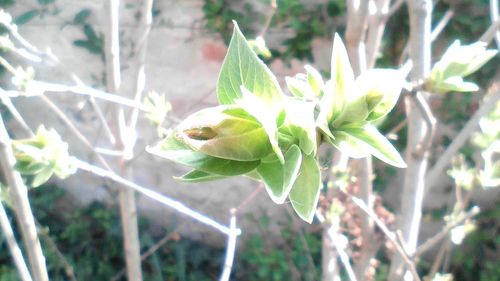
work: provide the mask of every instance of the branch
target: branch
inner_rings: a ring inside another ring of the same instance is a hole
[[[208,217],[193,210],[182,203],[173,199],[172,199],[145,187],[138,185],[114,173],[75,158],[75,165],[80,169],[98,176],[111,180],[120,184],[119,186],[127,187],[136,191],[149,198],[192,218],[201,223],[210,226],[223,234],[230,235],[231,231],[228,227],[222,225]],[[241,230],[237,231],[241,233]]]
[[[31,276],[24,259],[23,255],[21,251],[14,235],[13,230],[6,212],[2,203],[2,201],[0,198],[0,225],[4,234],[5,238],[6,238],[8,247],[11,254],[20,276],[23,281],[32,281]]]
[[[485,32],[479,39],[479,41],[484,42],[487,44],[489,44],[493,39],[500,28],[500,20],[496,20],[498,21],[493,22],[490,26]]]
[[[12,149],[10,138],[5,128],[2,118],[0,114],[0,173],[4,175],[5,185],[8,186],[9,191],[16,215],[16,218],[21,231],[21,235],[28,254],[28,259],[34,281],[48,281],[48,276],[45,260],[37,233],[35,222],[28,198],[27,189],[19,173],[13,169],[16,161]]]
[[[232,209],[230,212],[231,214],[229,234],[226,250],[226,254],[224,264],[223,271],[219,280],[222,281],[229,281],[232,269],[236,248],[237,236],[241,234],[241,230],[237,229],[236,222],[236,210]]]
[[[448,9],[444,15],[438,23],[434,28],[431,33],[431,40],[432,42],[436,40],[437,38],[441,33],[452,18],[454,16],[454,12],[452,8]]]
[[[379,228],[384,234],[388,239],[389,242],[395,247],[396,251],[400,254],[410,270],[415,281],[420,281],[414,262],[412,260],[402,244],[398,240],[396,234],[388,229],[387,227],[369,207],[360,199],[345,193],[349,196],[354,203],[369,216],[370,216]]]
[[[466,124],[457,136],[453,140],[452,142],[430,170],[427,175],[426,180],[426,191],[429,192],[435,184],[438,178],[448,166],[451,160],[453,155],[455,155],[475,131],[481,119],[495,108],[496,104],[500,101],[500,89],[495,92],[486,95],[483,103],[473,116]]]
[[[278,7],[277,2],[277,0],[271,0],[270,5],[270,9],[263,27],[260,33],[259,34],[260,37],[263,37],[271,25],[272,19]]]
[[[497,22],[500,20],[499,17],[499,11],[498,0],[491,0],[489,1],[490,11],[490,18],[492,22],[493,23]],[[500,31],[497,30],[494,34],[494,36],[497,46],[498,49],[500,49]]]
[[[443,239],[448,236],[449,232],[455,227],[461,224],[465,221],[470,219],[480,213],[480,208],[475,205],[472,209],[465,213],[461,216],[445,226],[441,231],[429,239],[419,246],[413,255],[414,260],[415,259],[422,255],[422,254],[426,252],[438,243]]]

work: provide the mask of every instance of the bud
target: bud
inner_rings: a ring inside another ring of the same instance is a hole
[[[240,161],[252,161],[259,160],[273,152],[267,133],[260,123],[243,109],[240,107],[232,105],[228,106],[219,106],[205,109],[191,115],[183,122],[178,127],[175,131],[176,137],[194,150],[219,158]]]

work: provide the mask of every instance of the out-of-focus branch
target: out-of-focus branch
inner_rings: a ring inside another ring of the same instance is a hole
[[[436,26],[434,28],[432,31],[431,36],[431,41],[435,41],[437,38],[445,28],[454,15],[454,13],[453,9],[448,9]]]
[[[395,233],[389,230],[388,228],[378,217],[361,199],[351,196],[347,194],[355,204],[369,216],[372,218],[375,223],[388,239],[389,242],[393,245],[396,250],[402,257],[404,261],[410,270],[415,281],[419,281],[420,279],[416,270],[415,264],[412,260],[402,244],[398,239]]]
[[[236,210],[231,208],[230,212],[231,216],[230,221],[230,227],[228,236],[228,240],[226,248],[226,254],[224,262],[223,270],[221,276],[219,280],[222,281],[229,281],[232,269],[236,248],[237,236],[241,234],[241,231],[237,228],[236,221]]]
[[[490,13],[490,18],[492,22],[493,23],[497,22],[500,20],[499,17],[499,7],[498,0],[491,0],[489,1]],[[500,49],[500,31],[497,30],[494,34],[494,36],[497,46],[498,49]]]
[[[19,173],[13,169],[16,161],[13,153],[10,138],[4,125],[2,118],[0,114],[0,174],[2,172],[5,184],[8,188],[16,216],[17,221],[21,231],[21,235],[27,251],[32,276],[34,281],[48,281],[48,275],[44,257],[37,232],[34,217],[29,202],[27,189]]]
[[[278,7],[277,2],[277,0],[271,0],[270,3],[270,9],[263,27],[262,28],[261,33],[260,31],[259,36],[263,37],[271,25],[272,19]]]
[[[480,208],[476,206],[474,207],[455,220],[448,224],[438,233],[424,242],[424,243],[419,246],[413,255],[413,258],[416,259],[417,258],[429,250],[449,235],[450,231],[455,227],[461,224],[465,221],[470,219],[480,213]]]
[[[401,199],[401,209],[398,224],[402,232],[405,243],[405,250],[411,255],[416,249],[420,227],[422,212],[422,208],[425,186],[425,176],[428,162],[426,149],[421,145],[425,143],[428,134],[426,131],[426,116],[421,109],[413,108],[410,97],[406,97],[406,109],[408,121],[408,139],[406,151],[406,162],[408,167],[405,170],[404,181]],[[415,0],[411,1],[407,1],[410,19],[409,56],[413,64],[413,66],[410,76],[413,82],[419,81],[428,77],[431,69],[431,29],[432,31],[431,22],[433,6],[432,0]],[[406,258],[399,253],[396,253],[392,260],[388,278],[389,281],[398,281],[403,279],[403,275],[412,278],[404,268]]]
[[[390,0],[376,0],[375,3],[376,11],[369,16],[369,27],[366,46],[367,46],[367,56],[366,54],[367,68],[369,69],[374,67],[376,62],[377,54],[379,53],[382,39],[387,21],[390,17],[386,16],[389,12],[389,8]]]
[[[13,230],[6,212],[2,203],[2,201],[0,198],[0,226],[6,239],[9,250],[19,273],[21,280],[26,281],[32,281],[31,276],[24,259],[23,255],[15,238]]]
[[[486,115],[494,109],[496,105],[496,103],[500,101],[500,91],[497,90],[496,92],[486,95],[483,103],[480,107],[469,120],[452,142],[447,148],[444,153],[442,153],[437,161],[427,174],[426,181],[426,191],[429,192],[435,184],[437,179],[444,171],[444,170],[449,164],[452,158],[467,141],[476,129],[479,123],[480,119]]]
[[[202,214],[195,211],[180,202],[165,196],[150,189],[139,185],[124,178],[114,173],[88,163],[77,159],[74,164],[80,169],[95,175],[101,177],[111,180],[119,184],[120,187],[125,187],[129,189],[132,189],[153,200],[158,202],[183,214],[188,216],[201,223],[212,227],[222,233],[228,235],[230,234],[230,229],[227,227]]]
[[[497,33],[500,29],[500,20],[496,20],[498,21],[493,22],[490,26],[485,32],[479,39],[479,41],[484,42],[488,44],[491,42]]]

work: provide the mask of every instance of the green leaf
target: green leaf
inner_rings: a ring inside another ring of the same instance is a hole
[[[355,85],[356,91],[360,91],[360,95],[366,96],[367,107],[369,114],[367,118],[368,121],[373,121],[381,118],[387,115],[395,106],[399,98],[402,89],[405,82],[405,78],[407,74],[405,70],[379,69],[371,69],[360,75],[356,80]]]
[[[385,137],[372,125],[367,124],[362,127],[354,127],[342,128],[343,131],[354,139],[353,141],[360,147],[364,149],[374,156],[383,161],[391,165],[401,168],[406,168],[406,164],[401,157],[399,153]]]
[[[259,165],[260,161],[237,161],[212,157],[203,153],[194,151],[173,135],[170,135],[154,147],[146,149],[147,151],[155,155],[204,172],[224,176],[234,176],[247,173],[255,169]]]
[[[333,82],[333,96],[330,100],[329,106],[331,106],[331,110],[328,114],[328,119],[331,123],[343,110],[347,96],[350,93],[354,83],[354,75],[348,56],[347,51],[339,35],[336,33],[335,35],[332,54],[331,69],[331,79]]]
[[[285,163],[281,164],[278,160],[266,163],[262,162],[257,169],[258,174],[265,184],[267,192],[273,201],[278,204],[282,204],[288,195],[298,174],[302,159],[301,151],[297,145],[292,145],[289,150],[285,154]]]
[[[39,11],[35,9],[23,13],[14,20],[14,24],[18,25],[22,25],[27,23],[30,21],[39,14]]]
[[[258,57],[253,51],[251,47],[239,29],[237,23],[234,21],[234,31],[229,46],[219,77],[216,90],[218,99],[221,104],[232,104],[242,97],[240,86],[243,86],[260,99],[270,103],[275,103],[281,101],[283,95],[276,78],[269,69]]]
[[[354,75],[348,56],[346,49],[338,34],[335,34],[332,53],[331,68],[331,80],[327,81],[323,90],[323,95],[320,102],[320,112],[317,121],[318,127],[328,136],[332,139],[332,134],[328,125],[333,123],[341,114],[344,110],[348,93],[351,93],[354,82]]]
[[[318,70],[317,70],[313,67],[309,65],[304,66],[307,72],[307,81],[315,96],[320,96],[324,85],[323,79],[321,75]]]
[[[89,9],[84,9],[82,10],[76,14],[73,20],[74,23],[77,24],[84,24],[90,15],[91,15],[92,11]]]
[[[283,154],[279,146],[278,141],[278,120],[282,114],[279,108],[275,108],[263,102],[250,93],[244,86],[241,85],[242,99],[238,100],[238,103],[244,110],[258,121],[265,131],[267,135],[272,148],[272,149],[282,164],[284,161]]]
[[[430,86],[430,90],[435,93],[446,93],[451,91],[460,92],[471,92],[478,91],[479,87],[475,83],[471,82],[465,82],[462,77],[457,76],[453,76],[439,82],[431,82]]]
[[[312,153],[315,155],[317,147],[316,132],[316,123],[314,119],[314,109],[316,104],[312,102],[308,102],[300,100],[291,99],[286,101],[286,125],[294,137],[299,141],[299,145],[303,152],[308,155]]]
[[[33,179],[31,183],[32,188],[33,187],[37,187],[41,185],[49,180],[53,173],[53,167],[49,166],[46,166],[46,167],[36,174]]]
[[[311,88],[309,84],[305,81],[301,79],[293,77],[288,77],[288,75],[285,79],[288,88],[292,95],[296,97],[313,97],[314,93]]]
[[[228,177],[209,173],[197,170],[193,170],[180,177],[174,177],[174,180],[175,179],[182,182],[190,182],[192,183],[209,181],[223,179]]]
[[[299,174],[294,183],[289,195],[292,206],[301,219],[309,223],[312,223],[317,206],[321,187],[321,179],[319,166],[314,156],[310,155],[302,155],[302,162],[300,168]]]
[[[253,161],[258,160],[272,153],[272,148],[268,134],[264,127],[251,115],[242,108],[234,106],[218,106],[199,111],[193,114],[180,124],[176,130],[176,134],[182,141],[193,149],[214,157],[239,161]]]

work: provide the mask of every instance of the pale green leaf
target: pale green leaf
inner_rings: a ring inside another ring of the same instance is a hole
[[[293,99],[286,100],[286,125],[294,137],[299,141],[299,145],[303,152],[307,154],[316,153],[317,146],[316,131],[316,122],[314,119],[314,114],[315,102],[309,102]]]
[[[289,150],[285,154],[285,163],[281,164],[278,160],[271,162],[261,163],[257,169],[258,174],[265,184],[268,193],[273,201],[278,204],[282,204],[288,195],[298,174],[302,159],[301,151],[297,145],[292,145]]]
[[[406,166],[405,162],[401,157],[399,153],[393,146],[374,126],[368,124],[361,127],[355,127],[345,128],[341,129],[347,134],[350,135],[359,146],[365,149],[371,154],[381,160],[391,165],[401,168],[405,168]]]
[[[292,95],[296,97],[313,97],[314,93],[311,88],[307,82],[301,79],[293,77],[285,77],[285,80],[288,88]]]
[[[222,179],[227,178],[227,176],[223,176],[209,173],[197,170],[193,170],[180,177],[174,177],[174,180],[175,179],[182,182],[188,182],[192,183],[203,182]]]
[[[309,65],[304,66],[307,72],[307,82],[308,84],[312,90],[315,96],[320,96],[324,85],[323,79],[319,71],[317,70],[313,67]]]
[[[156,146],[146,150],[149,152],[160,157],[165,158],[183,165],[205,172],[223,176],[234,176],[247,173],[255,169],[259,165],[260,161],[237,161],[213,157],[200,152],[194,151],[180,140],[173,135],[170,135]]]
[[[33,187],[37,187],[43,184],[49,180],[53,173],[53,167],[49,166],[46,166],[46,167],[37,173],[34,177],[31,183],[32,188]]]
[[[263,102],[250,93],[246,88],[242,86],[241,89],[243,95],[242,99],[238,101],[239,105],[254,118],[258,121],[264,130],[271,145],[272,149],[282,164],[284,161],[283,154],[279,146],[278,139],[278,120],[282,114],[281,110],[282,105],[276,107]]]
[[[365,95],[369,114],[366,120],[371,121],[379,119],[387,115],[395,106],[399,98],[402,89],[405,82],[405,78],[407,74],[405,70],[379,69],[373,69],[367,71],[359,76],[356,80],[355,84],[356,91],[360,91],[360,95]]]
[[[321,186],[321,178],[319,166],[314,156],[310,155],[303,155],[301,164],[299,174],[294,183],[290,192],[289,197],[293,208],[300,218],[309,223],[312,223],[317,207]]]
[[[234,21],[234,30],[222,68],[219,77],[216,90],[218,99],[221,104],[232,104],[242,97],[240,87],[242,85],[256,96],[261,99],[269,103],[275,103],[281,101],[283,95],[276,78],[265,64],[256,55],[239,29],[237,23]]]

